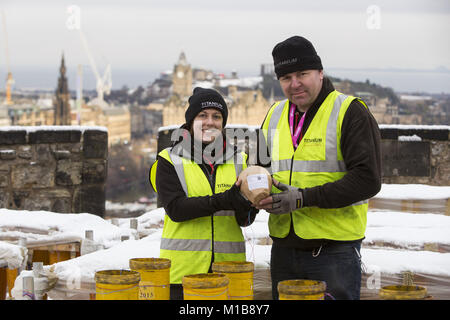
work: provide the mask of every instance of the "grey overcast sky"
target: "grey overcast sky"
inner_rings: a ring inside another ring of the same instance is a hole
[[[77,30],[70,30],[67,24],[74,26],[74,14],[68,13],[68,8],[74,5],[80,9],[80,28],[87,40],[91,51],[100,70],[109,62],[113,70],[170,70],[183,49],[191,66],[229,73],[234,70],[243,75],[258,75],[261,63],[272,63],[271,51],[275,44],[293,35],[301,35],[312,41],[322,59],[325,70],[329,68],[383,68],[434,69],[440,67],[450,68],[450,0],[321,0],[311,1],[289,0],[231,0],[223,1],[201,0],[152,0],[102,1],[98,0],[82,1],[71,0],[39,1],[1,0],[0,6],[5,12],[7,26],[11,67],[27,67],[54,68],[58,64],[63,50],[69,68],[89,64]],[[6,69],[4,35],[0,34],[0,73]]]

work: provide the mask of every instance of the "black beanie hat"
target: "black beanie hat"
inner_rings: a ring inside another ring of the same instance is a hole
[[[273,48],[272,54],[274,62],[275,72],[278,79],[283,76],[289,73],[294,72],[314,69],[323,70],[320,57],[318,56],[314,47],[310,41],[300,36],[293,36],[278,44]]]
[[[218,110],[222,113],[223,121],[223,127],[225,127],[227,120],[228,115],[228,111],[227,106],[222,96],[216,91],[212,89],[208,89],[197,87],[193,91],[193,95],[188,99],[189,106],[185,113],[186,124],[190,127],[192,122],[199,112],[200,113],[203,109],[214,108]]]

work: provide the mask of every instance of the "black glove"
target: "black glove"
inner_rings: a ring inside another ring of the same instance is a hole
[[[235,184],[233,184],[233,186],[228,190],[224,192],[227,196],[228,200],[232,207],[234,211],[241,211],[248,212],[252,207],[252,203],[243,196],[240,191],[239,187]]]
[[[266,209],[269,213],[276,214],[283,214],[291,212],[295,210],[303,207],[303,193],[301,189],[288,185],[279,182],[275,186],[283,192],[280,193],[272,194],[273,203],[271,209]]]
[[[259,211],[256,207],[251,207],[249,211],[235,211],[235,217],[237,222],[239,226],[244,227],[251,225],[254,221],[256,217],[256,215]]]
[[[212,195],[210,198],[210,203],[213,208],[217,211],[222,210],[229,210],[249,212],[252,207],[252,203],[246,199],[244,197],[241,193],[238,186],[235,183],[231,188],[224,192]]]

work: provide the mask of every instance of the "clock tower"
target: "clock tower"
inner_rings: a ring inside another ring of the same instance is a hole
[[[174,66],[172,78],[172,93],[177,95],[181,98],[182,97],[190,96],[192,93],[192,70],[190,64],[188,64],[184,52],[181,52],[178,61]]]

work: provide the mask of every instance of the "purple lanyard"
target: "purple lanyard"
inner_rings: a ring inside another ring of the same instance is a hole
[[[306,113],[306,112],[303,114],[297,127],[294,134],[293,125],[294,127],[294,115],[296,107],[294,104],[290,104],[289,120],[290,130],[294,147],[296,148],[298,147],[298,143],[297,142],[301,132],[305,117]]]

